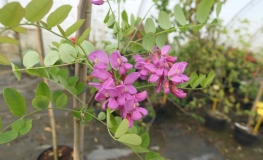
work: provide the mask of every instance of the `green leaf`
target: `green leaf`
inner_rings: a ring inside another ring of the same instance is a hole
[[[13,130],[17,131],[19,135],[24,135],[26,134],[31,130],[32,126],[32,119],[26,119],[28,120],[24,119],[20,119],[16,121],[12,124],[12,130]]]
[[[205,83],[204,82],[204,87],[206,87],[210,85],[213,81],[215,77],[215,75],[214,71],[211,71],[207,77]]]
[[[191,85],[192,89],[195,89],[200,83],[201,85],[201,82],[207,77],[204,75],[200,75],[199,78],[194,81],[192,87]]]
[[[142,44],[144,48],[148,51],[152,51],[155,44],[155,35],[153,33],[149,33],[147,34],[143,37]]]
[[[16,39],[5,36],[0,36],[0,43],[4,43],[13,44],[19,44],[19,40],[18,42]],[[2,16],[0,16],[0,17],[4,17]]]
[[[0,64],[3,65],[10,65],[10,62],[7,57],[1,54],[0,55]]]
[[[60,45],[59,50],[59,54],[62,61],[66,63],[73,63],[71,62],[75,61],[76,58],[74,57],[77,57],[77,51],[72,45],[65,43],[64,43]]]
[[[2,121],[0,116],[0,130],[2,127]]]
[[[129,127],[129,123],[127,119],[123,119],[119,126],[118,127],[115,133],[115,137],[118,138],[122,136],[127,132]]]
[[[13,71],[15,75],[19,82],[21,79],[21,73],[19,69],[15,64],[11,63],[12,68],[12,72]]]
[[[106,23],[108,22],[110,15],[110,9],[109,9],[105,17],[103,22]]]
[[[83,89],[84,90],[86,85],[84,84],[86,83],[80,82],[76,85],[77,93],[77,95],[81,93],[82,91],[83,93]]]
[[[23,27],[19,26],[16,27],[10,29],[14,30],[13,31],[20,33],[26,33],[27,31],[27,29]]]
[[[67,95],[63,93],[63,94],[58,97],[57,97],[55,105],[59,108],[61,108],[65,106],[67,104],[68,100]]]
[[[217,3],[216,10],[216,14],[217,18],[218,18],[221,11],[221,9],[223,4],[224,3],[220,1]]]
[[[204,24],[199,24],[197,25],[192,27],[193,31],[196,32],[203,28]]]
[[[130,20],[131,26],[133,26],[134,28],[135,24],[135,18],[134,14],[131,14]]]
[[[78,110],[74,111],[71,112],[72,116],[78,119],[82,119],[80,111],[77,109]]]
[[[109,27],[113,26],[113,25],[115,21],[113,13],[112,16],[111,14],[107,23],[108,28]]]
[[[156,40],[156,45],[159,47],[157,48],[161,48],[166,44],[167,38],[167,33],[164,33],[157,35]]]
[[[158,22],[161,28],[167,30],[165,29],[170,29],[171,27],[171,23],[169,18],[166,12],[162,11],[159,13],[158,20]]]
[[[67,37],[68,36],[69,36],[78,30],[82,25],[85,21],[85,19],[78,19],[75,23],[68,28],[65,33]]]
[[[60,44],[58,42],[52,41],[52,44],[57,48],[59,48]]]
[[[14,116],[21,116],[25,114],[26,110],[26,106],[24,97],[19,92],[14,89],[10,88],[5,88],[3,92],[3,94],[5,101],[9,107],[10,110]]]
[[[51,66],[56,63],[59,59],[59,55],[58,51],[52,50],[45,56],[44,63],[44,65],[47,66]]]
[[[25,16],[26,19],[31,22],[35,22],[39,21],[48,13],[51,8],[53,4],[53,0],[40,0],[42,1],[36,0],[32,0],[25,8],[26,13]]]
[[[155,33],[156,32],[156,28],[154,22],[152,18],[147,18],[145,25],[145,29],[146,33]]]
[[[126,135],[122,135],[118,140],[120,142],[127,144],[136,145],[140,145],[142,141],[141,137],[135,134],[124,134]]]
[[[44,82],[40,82],[37,87],[36,93],[35,97],[40,96],[40,95],[45,96],[50,99],[50,90],[48,85]]]
[[[214,3],[214,0],[202,0],[202,1],[198,7],[196,14],[197,20],[200,23],[205,23],[208,18],[209,14]]]
[[[182,9],[178,3],[174,8],[174,15],[176,20],[180,25],[185,26],[186,24],[186,19]]]
[[[53,27],[63,22],[68,16],[68,15],[72,8],[72,6],[68,5],[65,5],[61,6],[58,8],[48,16],[47,20],[47,24],[49,27]]]
[[[139,145],[144,148],[148,148],[148,147],[150,143],[150,139],[149,134],[145,133],[144,132],[141,136],[142,140],[142,143]]]
[[[137,133],[137,129],[134,125],[128,129],[128,132],[131,134],[136,134]]]
[[[154,158],[158,158],[159,157],[159,153],[153,152],[151,151],[147,153],[146,156],[146,160],[150,160]]]
[[[66,86],[66,88],[71,94],[76,95],[77,95],[77,89],[73,86]]]
[[[57,98],[63,94],[65,94],[61,91],[54,91],[52,95],[52,100],[55,105]]]
[[[100,112],[98,116],[98,119],[102,121],[106,118],[106,116],[105,112]]]
[[[84,56],[86,56],[92,52],[96,50],[95,49],[94,45],[90,42],[86,40],[84,40],[81,44],[81,48],[82,46],[83,50],[78,46],[77,45],[77,49],[80,54]],[[83,51],[84,49],[84,53]]]
[[[23,64],[26,68],[30,68],[37,64],[38,62],[39,64],[39,54],[37,52],[33,51],[30,51],[26,52],[26,53],[23,58]]]
[[[57,73],[58,73],[60,69],[56,67],[53,67],[49,69],[48,72],[50,74],[51,78],[52,79],[56,82],[58,82]]]
[[[86,40],[91,30],[91,28],[89,28],[85,30],[83,34],[79,37],[78,42],[81,43],[85,40]]]
[[[12,130],[5,132],[1,132],[0,135],[0,144],[4,144],[9,142],[13,140],[18,137],[18,132],[14,130]]]
[[[63,68],[61,69],[57,72],[57,76],[61,76],[62,78],[66,80],[68,77],[69,73],[67,69]]]
[[[49,79],[50,78],[48,73],[45,68],[38,68],[36,69],[27,69],[26,72],[31,75],[39,76],[40,77],[44,77]]]
[[[193,86],[196,80],[197,82],[198,78],[198,75],[196,73],[192,73],[190,76],[190,81],[189,79],[190,83],[190,86],[193,87]]]
[[[136,43],[132,42],[131,41],[131,45],[130,50],[135,53],[139,52],[142,48],[142,46]]]
[[[126,11],[124,9],[122,12],[122,20],[126,21],[127,23],[128,21],[128,16]]]
[[[63,37],[67,37],[65,32],[61,27],[60,25],[57,25],[57,29],[58,28],[60,32]]]
[[[59,82],[63,87],[67,88],[68,86],[67,80],[61,76],[59,75],[57,75]]]
[[[32,105],[37,109],[46,109],[48,106],[50,102],[50,99],[49,98],[45,96],[40,95],[36,97],[32,100]]]
[[[117,123],[115,119],[111,113],[111,112],[110,108],[107,108],[107,127],[110,128],[111,128],[117,125]]]
[[[133,33],[134,32],[134,28],[132,27],[130,27],[124,31],[123,34],[125,36],[127,36]]]
[[[179,28],[181,32],[183,32],[187,31],[190,27],[190,25],[188,24],[182,27],[180,26]]]
[[[25,15],[25,11],[23,7],[21,6],[19,2],[9,2],[11,3],[7,3],[4,7],[0,9],[0,23],[1,23],[5,26],[13,27],[14,26],[18,25],[24,16]]]
[[[71,86],[76,86],[74,85],[78,82],[79,78],[80,77],[74,76],[70,77],[69,77],[67,81],[68,85]]]
[[[149,152],[149,150],[140,146],[134,145],[129,145],[125,144],[128,146],[135,152],[138,153],[145,153]]]
[[[49,29],[50,27],[47,25],[48,24],[42,21],[39,21],[42,26]]]

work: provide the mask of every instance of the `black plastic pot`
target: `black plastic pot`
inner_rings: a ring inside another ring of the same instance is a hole
[[[256,135],[254,135],[246,131],[244,126],[240,125],[239,123],[235,123],[234,132],[234,139],[239,143],[243,145],[251,145],[258,141],[258,138],[260,138]]]
[[[58,160],[73,160],[73,149],[71,147],[63,145],[59,145],[58,148],[57,152],[58,154]],[[47,149],[42,152],[37,158],[37,160],[52,160],[55,158],[52,155],[53,151],[53,147],[51,147]]]
[[[251,109],[253,105],[254,104],[250,102],[246,103],[242,102],[240,104],[240,109],[243,110],[251,110]]]
[[[210,129],[213,130],[217,131],[222,130],[224,129],[227,122],[227,119],[220,119],[216,117],[211,116],[209,113],[206,113],[205,118],[205,126]]]

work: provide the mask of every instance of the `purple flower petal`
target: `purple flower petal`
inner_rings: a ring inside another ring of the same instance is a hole
[[[110,97],[117,97],[121,94],[120,93],[117,89],[111,88],[105,88],[105,90],[109,96]]]
[[[133,72],[131,73],[125,78],[124,83],[125,85],[129,84],[133,84],[140,76],[141,75],[137,72]]]
[[[149,63],[147,63],[144,67],[150,71],[151,73],[155,73],[156,69],[156,68],[153,64]]]
[[[135,109],[131,114],[131,118],[134,120],[140,120],[142,118],[142,114],[138,111],[140,110]]]
[[[140,107],[136,107],[138,108],[135,110],[138,110],[142,115],[143,113],[143,117],[144,116],[148,115],[148,111],[144,108]]]
[[[119,105],[124,105],[126,101],[125,102],[125,97],[126,96],[122,95],[117,98],[117,103],[118,101]]]
[[[131,94],[136,94],[137,92],[136,88],[134,86],[130,85],[126,85],[126,87],[127,91]]]
[[[116,109],[119,105],[117,101],[113,98],[109,98],[108,108],[109,107],[111,109]]]
[[[98,90],[100,90],[102,86],[102,84],[101,83],[93,82],[89,82],[88,84],[93,86],[94,87]]]
[[[110,77],[111,77],[111,74],[105,70],[101,69],[94,69],[91,75],[96,78],[100,80],[105,81]]]
[[[171,46],[170,45],[166,45],[164,46],[163,46],[161,50],[161,54],[164,55],[168,54],[171,48]]]
[[[147,95],[147,92],[145,91],[142,92],[134,95],[136,100],[140,102],[146,99]]]
[[[148,82],[149,80],[149,82],[153,83],[159,80],[160,77],[155,74],[152,74],[149,78]]]
[[[127,113],[132,113],[135,107],[135,103],[133,99],[131,99],[127,101],[126,102],[124,106]]]
[[[111,53],[110,58],[110,63],[113,69],[116,70],[119,68],[120,64],[120,55],[118,51],[114,51],[116,52]]]
[[[101,5],[105,2],[102,0],[90,0],[91,3],[97,5]]]
[[[109,100],[106,100],[102,105],[102,109],[104,109],[105,111],[106,107],[106,103],[107,104]]]
[[[109,59],[107,53],[102,50],[97,50],[95,51],[94,51],[88,55],[88,58],[92,61],[96,63],[94,64],[101,64],[99,63],[105,64],[107,65],[109,61]]]

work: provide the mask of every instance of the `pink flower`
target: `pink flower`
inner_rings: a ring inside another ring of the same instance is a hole
[[[94,68],[93,72],[91,74],[92,76],[102,81],[105,81],[112,76],[111,73],[110,73],[104,69],[102,69]]]
[[[88,55],[89,60],[90,60],[95,63],[95,64],[94,68],[105,69],[106,69],[109,62],[109,59],[107,53],[101,50],[98,50],[94,51]]]
[[[105,2],[102,0],[90,0],[91,3],[97,5],[101,5]]]
[[[145,116],[149,113],[148,112],[145,108],[139,107],[139,103],[134,100],[135,99],[131,99],[127,101],[124,106],[121,106],[119,107],[121,115],[122,118],[126,118],[129,122],[129,126],[130,128],[133,124],[134,119],[135,120],[139,120],[143,117],[141,116]]]
[[[122,76],[124,74],[134,66],[126,62],[128,61],[127,58],[126,58],[122,56],[121,56],[119,51],[115,51],[117,52],[113,52],[110,56],[110,63],[112,67],[114,70],[118,70],[119,68],[119,72]]]
[[[168,73],[168,76],[171,80],[172,81],[177,84],[187,82],[189,79],[190,78],[183,74],[183,73],[187,65],[187,63],[185,62],[178,62],[180,63],[175,63],[171,68]]]

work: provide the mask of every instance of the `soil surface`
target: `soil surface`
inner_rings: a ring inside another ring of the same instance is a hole
[[[212,131],[208,129],[200,122],[183,113],[174,106],[168,106],[162,114],[162,117],[152,125],[150,132],[151,142],[149,148],[172,160],[263,160],[263,142],[262,138],[255,144],[251,146],[243,146],[237,143],[233,138],[233,122],[228,123],[225,130],[218,132]],[[36,160],[39,154],[51,146],[52,142],[49,118],[47,111],[41,111],[30,116],[33,120],[32,130],[28,134],[21,136],[9,143],[0,145],[0,160]],[[86,160],[140,160],[133,152],[123,145],[111,139],[105,127],[94,119],[90,124],[85,127],[84,154]],[[15,88],[23,94],[26,99],[27,107],[27,113],[34,110],[32,106],[31,102],[34,97],[35,91],[37,84],[42,79],[22,74],[22,79],[19,83],[9,69],[0,68],[0,116],[2,120],[4,129],[18,118],[11,115],[2,95],[3,88],[7,87],[11,87]],[[57,137],[58,144],[63,145],[72,146],[73,134],[73,121],[70,111],[55,110]],[[72,98],[69,97],[69,102],[66,108],[72,108]],[[60,89],[55,84],[51,84],[51,89],[54,90]]]

